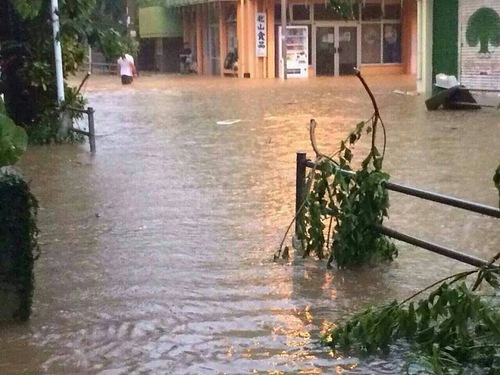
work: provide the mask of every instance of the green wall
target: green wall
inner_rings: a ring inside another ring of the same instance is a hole
[[[164,38],[181,37],[182,39],[183,34],[182,13],[176,11],[172,11],[160,6],[155,6],[153,7],[139,8],[139,33],[141,38]]]
[[[434,0],[433,9],[433,42],[432,65],[433,66],[432,79],[434,84],[436,74],[441,73],[458,77],[458,43],[459,21],[458,7],[459,0]]]

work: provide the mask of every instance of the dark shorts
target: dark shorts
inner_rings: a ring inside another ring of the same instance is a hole
[[[133,79],[133,77],[131,76],[123,75],[122,74],[121,79],[123,85],[130,84],[132,83]]]

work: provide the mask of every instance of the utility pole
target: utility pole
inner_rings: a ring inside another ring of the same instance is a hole
[[[282,57],[281,55],[282,61],[282,68],[283,72],[282,79],[285,80],[287,79],[287,46],[286,42],[287,32],[286,11],[287,5],[287,1],[285,0],[281,0],[281,35]]]
[[[53,31],[54,49],[55,60],[56,78],[57,89],[58,105],[60,106],[65,99],[64,90],[63,65],[62,67],[62,53],[60,40],[59,9],[58,4],[58,0],[51,0],[51,14]]]
[[[136,0],[127,0],[126,3],[126,15],[127,19],[126,20],[127,32],[130,37],[135,38],[136,38],[137,30],[137,26],[135,23],[137,15],[137,9]]]

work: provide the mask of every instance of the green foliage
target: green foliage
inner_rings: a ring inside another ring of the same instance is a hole
[[[33,266],[39,251],[37,241],[38,229],[36,223],[36,219],[38,204],[36,199],[31,193],[28,185],[21,176],[11,167],[1,167],[0,172],[0,258],[2,262],[2,282],[15,287],[16,291],[21,297],[20,305],[14,317],[21,320],[27,320],[31,312],[32,296],[34,287]]]
[[[356,19],[357,15],[357,11],[354,10],[359,7],[360,1],[358,0],[329,0],[328,5],[335,13],[345,20],[352,20]]]
[[[0,60],[10,62],[9,69],[2,69],[2,81],[7,82],[4,86],[8,113],[19,124],[26,128],[29,135],[37,138],[31,141],[38,143],[47,143],[54,139],[53,121],[59,116],[53,115],[58,109],[52,30],[49,11],[51,0],[10,0],[16,13],[4,36],[0,42]],[[136,52],[137,44],[128,37],[122,21],[112,18],[125,13],[125,1],[105,0],[59,0],[60,39],[63,57],[63,74],[65,79],[79,70],[87,53],[86,42],[101,50],[109,61],[114,59],[122,52]],[[65,105],[73,106],[84,101],[80,94],[66,100]],[[69,134],[68,139],[76,138]],[[49,137],[43,140],[42,136]]]
[[[339,268],[352,268],[374,261],[392,261],[397,255],[397,250],[394,244],[385,236],[379,233],[375,228],[383,223],[383,218],[388,216],[389,199],[385,184],[390,176],[381,170],[385,151],[385,127],[381,118],[375,98],[358,70],[356,74],[370,97],[374,110],[372,117],[368,121],[358,123],[355,128],[340,145],[339,149],[332,155],[328,156],[320,152],[316,144],[314,132],[317,124],[313,118],[310,123],[310,137],[312,146],[316,154],[315,166],[307,177],[307,193],[292,223],[296,220],[297,239],[300,243],[293,246],[302,248],[304,258],[314,253],[322,260],[329,251],[328,268],[334,259]],[[362,162],[359,170],[355,173],[352,168],[354,146],[365,133],[371,135],[371,150]],[[382,154],[376,147],[377,124],[382,125],[384,144]],[[275,261],[281,256],[282,251],[288,252],[288,247],[283,248],[284,238],[279,249],[274,256]]]
[[[44,0],[10,0],[15,10],[21,15],[25,18],[29,19],[33,18],[38,15],[41,9]]]
[[[21,127],[15,125],[11,118],[7,116],[2,99],[0,97],[0,167],[15,164],[25,151],[26,151],[28,139],[25,130]]]
[[[27,129],[28,138],[30,143],[40,145],[58,143],[82,143],[85,139],[83,135],[73,132],[60,132],[60,121],[67,121],[68,125],[72,126],[73,122],[82,118],[82,113],[68,110],[64,111],[64,117],[59,110],[52,108],[48,108],[41,112],[38,117],[38,121]],[[65,91],[66,103],[75,108],[83,109],[86,103],[82,96],[77,94],[76,89],[65,86]]]
[[[423,366],[433,374],[461,374],[466,366],[470,368],[476,366],[482,369],[485,374],[498,374],[500,370],[500,312],[498,308],[498,296],[492,297],[481,296],[473,291],[485,280],[492,288],[499,288],[498,269],[486,267],[477,271],[465,272],[438,282],[401,303],[394,301],[379,308],[371,307],[353,316],[345,322],[330,329],[324,337],[324,343],[336,350],[353,352],[363,355],[389,352],[391,344],[403,338],[413,344],[414,353],[409,357],[406,366],[407,371],[414,365]],[[479,273],[473,288],[466,287],[465,278],[474,273]],[[415,302],[414,298],[431,288],[435,288],[427,297]]]
[[[355,143],[359,141],[363,133],[374,135],[373,125],[365,128],[366,122],[360,122],[355,129],[341,144],[339,149],[335,154],[336,160],[332,157],[321,156],[315,168],[309,176],[308,186],[312,186],[305,202],[305,214],[299,224],[300,231],[299,235],[305,249],[304,256],[316,253],[319,258],[325,258],[325,248],[330,251],[330,258],[334,260],[339,268],[353,268],[373,261],[392,260],[398,254],[395,245],[385,236],[378,233],[374,228],[374,224],[382,224],[383,218],[388,216],[389,198],[385,183],[389,179],[389,175],[381,171],[383,159],[376,147],[372,147],[371,151],[361,164],[361,169],[354,173],[352,169],[353,150]],[[332,230],[330,223],[327,231],[324,221],[332,217],[336,220]]]

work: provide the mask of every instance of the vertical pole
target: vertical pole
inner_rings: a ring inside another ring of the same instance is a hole
[[[297,152],[296,157],[296,188],[295,211],[296,215],[295,226],[295,235],[298,235],[299,228],[299,224],[302,220],[303,212],[302,205],[306,197],[306,162],[307,158],[305,152]]]
[[[91,153],[95,153],[96,149],[95,138],[94,115],[94,109],[90,106],[87,111],[88,115],[89,127],[89,137],[90,149]]]
[[[93,72],[92,69],[92,48],[90,44],[89,43],[88,50],[88,59],[89,61],[88,72],[92,73]]]
[[[287,1],[285,0],[281,0],[281,29],[282,33],[281,38],[282,54],[281,59],[282,57],[282,70],[283,72],[282,79],[285,80],[287,79],[287,44],[286,46],[287,28],[286,15]]]
[[[51,0],[51,10],[53,31],[54,53],[55,57],[56,79],[57,87],[58,103],[59,107],[65,99],[64,94],[63,67],[62,66],[62,53],[60,39],[60,33],[58,0]]]

